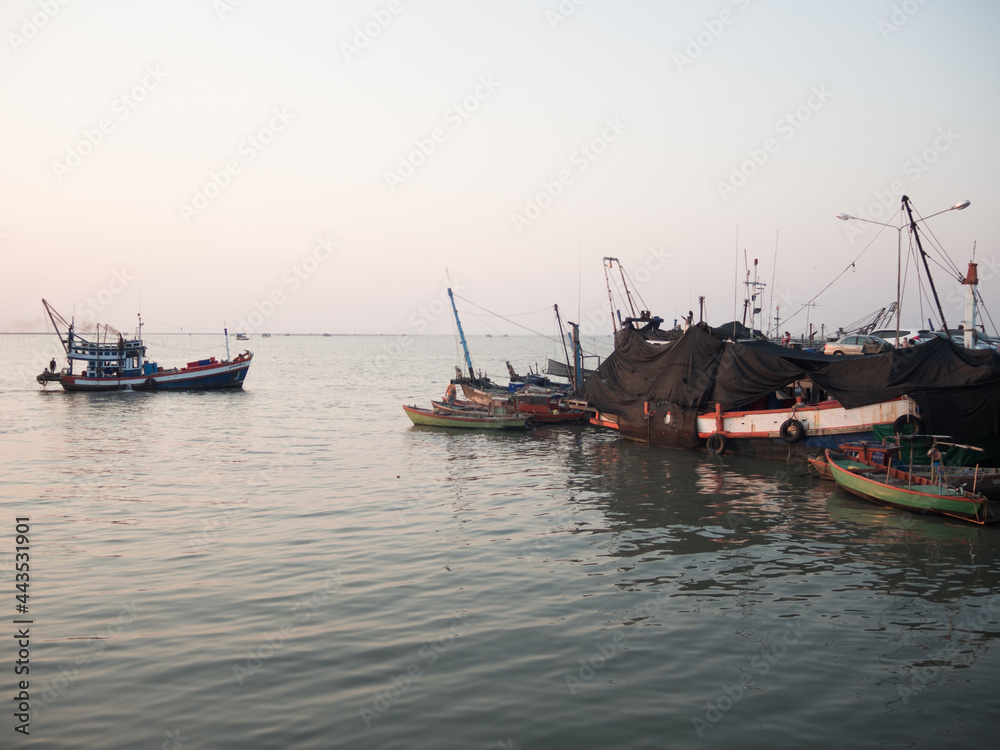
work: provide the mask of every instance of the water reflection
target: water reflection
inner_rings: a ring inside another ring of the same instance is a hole
[[[724,459],[613,440],[580,438],[561,454],[570,491],[580,508],[599,509],[605,524],[591,524],[584,533],[592,535],[592,560],[606,555],[620,561],[613,588],[691,603],[688,608],[734,614],[739,618],[805,617],[814,628],[840,628],[849,623],[878,655],[884,701],[897,701],[977,660],[1000,633],[1000,596],[994,595],[998,582],[998,531],[935,516],[900,512],[875,506],[841,493],[833,484],[810,479],[801,465],[733,457]],[[637,623],[636,608],[619,611],[621,625]]]

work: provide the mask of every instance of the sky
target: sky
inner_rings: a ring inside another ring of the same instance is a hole
[[[715,325],[741,318],[747,270],[760,281],[757,327],[804,332],[809,325],[832,329],[865,319],[895,300],[900,243],[906,280],[901,315],[903,326],[925,322],[934,310],[916,272],[907,231],[898,232],[902,194],[924,218],[969,199],[971,206],[927,219],[929,261],[950,328],[964,317],[964,290],[958,279],[975,253],[985,310],[1000,324],[1000,270],[995,214],[1000,123],[1000,5],[982,0],[715,1],[581,0],[171,1],[10,0],[0,12],[0,331],[46,331],[43,297],[65,316],[131,331],[140,312],[148,331],[451,334],[454,328],[445,290],[454,287],[467,334],[552,332],[552,305],[591,334],[612,332],[603,257],[618,258],[637,294],[636,305],[672,322],[690,310]],[[838,212],[893,226],[837,220]]]

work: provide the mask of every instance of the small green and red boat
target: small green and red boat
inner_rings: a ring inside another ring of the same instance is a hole
[[[858,454],[852,456],[826,449],[827,466],[838,486],[854,495],[874,503],[921,513],[934,513],[980,524],[996,522],[985,496],[954,487],[891,466],[887,457],[882,464]]]
[[[442,413],[414,406],[403,405],[403,409],[414,425],[438,427],[474,429],[527,429],[529,420],[527,415],[492,415],[484,413],[470,412],[465,414],[453,413]]]

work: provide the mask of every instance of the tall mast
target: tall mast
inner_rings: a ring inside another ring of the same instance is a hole
[[[43,304],[56,333],[68,356],[68,340],[64,340],[58,326],[56,319],[57,317],[69,330],[69,325],[49,304],[45,299],[42,299]]]
[[[758,259],[755,258],[753,266],[753,281],[750,281],[750,271],[748,266],[746,273],[747,279],[744,283],[747,288],[746,292],[747,296],[744,303],[744,311],[743,324],[746,325],[746,313],[749,306],[750,312],[750,330],[752,339],[755,325],[756,315],[762,311],[757,305],[756,301],[757,297],[762,291],[766,284],[758,281]]]
[[[620,274],[628,303],[629,305],[630,315],[634,318],[636,317],[636,313],[630,291],[624,274],[624,270],[622,265],[619,260],[618,262]]]
[[[568,323],[572,328],[572,335],[574,354],[574,386],[578,389],[582,386],[583,380],[582,352],[579,335],[579,324],[568,321]]]
[[[464,352],[465,361],[468,369],[470,379],[475,379],[474,371],[466,340],[456,307],[453,293],[450,286],[447,291],[452,306],[455,319],[461,342]]]
[[[915,238],[917,245],[931,288],[937,308],[941,317],[942,326],[946,335],[950,338],[951,335],[947,325],[945,317],[933,280],[928,264],[926,254],[922,247],[916,221],[914,220],[908,196],[904,195],[901,200],[909,218],[911,232]]]
[[[566,343],[566,337],[562,327],[561,318],[557,304],[553,304],[557,322],[557,325],[564,350],[564,355],[566,359],[567,367],[573,374],[572,377],[574,384],[576,383],[576,377],[574,365],[570,359]]]
[[[967,286],[966,295],[966,309],[963,327],[964,339],[964,345],[968,348],[973,348],[975,344],[974,340],[977,336],[976,330],[978,313],[976,300],[978,280],[977,263],[971,261],[968,266],[968,272],[962,283]]]
[[[608,273],[608,269],[611,268],[612,262],[618,262],[617,258],[607,257],[607,256],[602,259],[608,265],[605,265],[604,270],[611,314],[612,328],[613,334],[617,332],[617,328],[615,316],[615,310],[614,303],[610,286],[610,281]]]

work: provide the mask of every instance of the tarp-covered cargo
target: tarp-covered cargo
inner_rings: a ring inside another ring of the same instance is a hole
[[[677,416],[675,429],[685,433],[662,442],[688,447],[699,442],[690,435],[690,414],[712,411],[717,403],[725,410],[745,409],[804,378],[849,409],[908,395],[917,404],[927,431],[951,436],[958,441],[973,442],[1000,436],[1000,358],[994,351],[964,349],[941,337],[915,347],[859,357],[837,357],[779,346],[765,341],[739,343],[728,341],[700,323],[669,344],[648,342],[643,333],[626,327],[618,332],[615,351],[584,384],[580,396],[601,412],[618,415],[624,424],[642,425],[644,413],[668,404]]]

